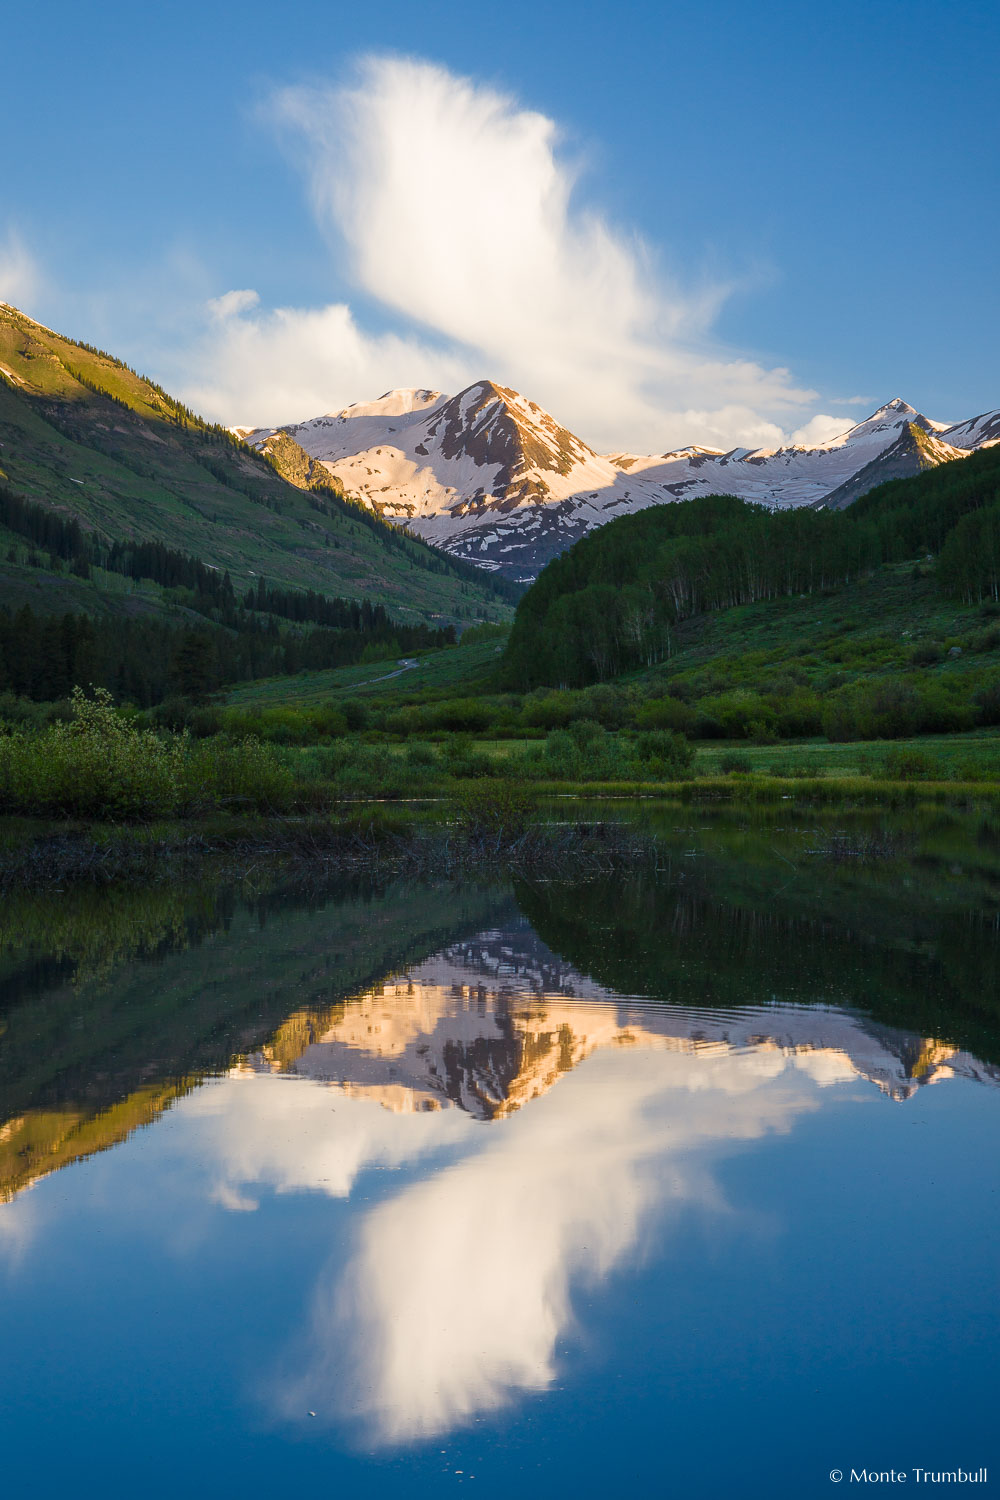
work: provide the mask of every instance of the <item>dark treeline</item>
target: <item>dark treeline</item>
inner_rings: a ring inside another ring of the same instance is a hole
[[[191,606],[202,611],[235,609],[236,599],[228,573],[211,567],[160,542],[118,541],[109,544],[94,532],[84,530],[75,518],[67,518],[0,485],[0,524],[27,541],[33,549],[45,554],[50,564],[58,560],[69,564],[72,573],[87,579],[93,566],[138,580],[149,579],[166,588],[185,588],[195,597]]]
[[[1000,936],[985,874],[978,890],[950,876],[947,862],[924,856],[919,879],[890,893],[878,864],[835,874],[827,864],[805,869],[783,900],[775,847],[762,837],[752,860],[743,843],[738,863],[709,856],[681,882],[669,880],[667,860],[656,877],[640,871],[625,879],[516,884],[517,901],[542,940],[579,970],[620,993],[645,995],[681,1006],[812,1005],[860,1006],[883,1023],[928,1036],[943,1034],[974,1048],[983,1059],[1000,1060]],[[605,918],[609,908],[616,912],[613,931]]]
[[[106,687],[117,699],[146,709],[175,694],[197,700],[228,682],[356,664],[369,649],[382,656],[422,648],[426,636],[438,645],[447,633],[396,624],[383,614],[378,625],[368,628],[364,618],[357,628],[315,628],[299,632],[280,629],[276,620],[243,613],[235,630],[209,622],[193,627],[156,619],[37,614],[27,605],[13,612],[0,608],[0,691],[42,703],[66,698],[76,684]]]
[[[148,579],[166,588],[184,588],[195,595],[193,607],[204,613],[211,609],[220,611],[228,618],[236,608],[236,597],[228,572],[206,566],[197,559],[169,548],[159,542],[116,542],[107,551],[107,559],[102,565],[109,570],[139,580]]]
[[[288,591],[271,588],[263,578],[256,585],[249,588],[243,600],[244,608],[277,616],[299,624],[311,624],[360,633],[377,642],[395,640],[402,650],[410,651],[444,647],[455,643],[455,627],[433,628],[424,624],[403,625],[391,618],[383,606],[368,600],[329,599],[313,591]]]
[[[32,547],[31,563],[68,564],[71,573],[86,580],[95,566],[138,581],[149,580],[174,593],[174,600],[206,618],[203,627],[148,619],[37,614],[28,607],[13,611],[0,607],[0,689],[38,702],[63,698],[77,682],[107,687],[117,698],[147,708],[173,692],[198,697],[228,682],[354,664],[372,647],[383,654],[420,651],[455,643],[455,629],[397,622],[381,604],[269,588],[263,579],[239,601],[229,575],[159,542],[106,542],[79,524],[0,486],[0,523]],[[275,615],[289,624],[280,628]]]
[[[43,550],[51,557],[75,563],[89,564],[94,554],[93,540],[75,519],[68,520],[46,507],[32,503],[0,483],[0,524],[16,534],[25,538],[33,547]]]
[[[936,555],[939,585],[946,594],[969,603],[1000,597],[1000,451],[993,448],[908,479],[884,484],[841,513],[809,509],[774,511],[727,496],[715,496],[651,508],[604,526],[549,563],[521,601],[503,662],[507,685],[522,688],[545,684],[586,685],[665,658],[674,624],[711,611],[841,587],[882,564]]]
[[[942,585],[950,595],[967,603],[977,603],[987,599],[1000,602],[1000,494],[997,502],[962,517],[947,537],[939,557],[939,573]]]
[[[67,697],[75,684],[107,687],[118,701],[149,708],[173,691],[199,694],[211,688],[213,678],[243,669],[251,677],[264,668],[276,645],[262,632],[258,641],[227,639],[219,629],[179,629],[161,621],[147,619],[95,618],[81,614],[39,615],[26,606],[13,613],[0,610],[0,690],[42,703]]]

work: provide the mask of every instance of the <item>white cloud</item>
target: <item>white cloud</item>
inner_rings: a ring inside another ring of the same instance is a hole
[[[0,1263],[6,1259],[10,1268],[16,1268],[21,1264],[41,1229],[42,1217],[37,1195],[22,1190],[16,1198],[0,1203]]]
[[[417,59],[375,57],[364,62],[353,85],[285,90],[273,100],[273,115],[293,137],[319,221],[346,260],[356,287],[402,321],[394,334],[361,329],[347,304],[261,311],[252,291],[229,292],[210,303],[211,319],[196,359],[205,374],[184,392],[213,417],[263,425],[310,417],[402,384],[454,390],[484,375],[523,390],[599,449],[654,451],[691,441],[727,446],[782,442],[786,420],[816,398],[814,392],[797,388],[787,370],[725,355],[711,341],[711,324],[728,289],[717,285],[682,289],[661,272],[648,246],[577,202],[578,174],[563,152],[555,122],[494,90]]]
[[[259,293],[251,289],[232,290],[217,298],[210,299],[207,305],[210,315],[221,322],[257,307],[260,301]]]
[[[199,370],[198,378],[179,383],[184,395],[201,413],[233,425],[271,426],[306,419],[376,395],[396,386],[427,386],[448,391],[458,389],[471,378],[461,357],[452,351],[393,333],[371,336],[358,327],[350,308],[341,302],[318,309],[281,308],[271,311],[257,309],[255,292],[230,292],[208,304],[212,319],[186,364]]]
[[[841,435],[854,425],[853,419],[836,416],[818,414],[790,434],[790,441],[798,445],[807,446],[819,445]]]
[[[17,232],[11,228],[4,241],[0,241],[0,300],[28,312],[42,289],[43,281],[40,267]]]
[[[371,1100],[345,1098],[335,1087],[266,1074],[234,1073],[186,1099],[180,1115],[200,1122],[205,1158],[213,1163],[212,1200],[238,1212],[256,1203],[244,1190],[248,1184],[268,1184],[281,1193],[315,1189],[334,1197],[347,1197],[360,1173],[375,1166],[395,1168],[470,1138],[478,1130],[475,1123],[459,1111],[446,1110],[413,1116],[395,1115]]]

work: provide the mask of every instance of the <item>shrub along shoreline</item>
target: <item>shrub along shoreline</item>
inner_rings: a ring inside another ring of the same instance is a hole
[[[70,819],[0,818],[0,893],[15,888],[59,888],[68,883],[162,882],[190,876],[208,866],[237,878],[259,861],[286,864],[312,872],[333,870],[377,877],[489,877],[519,873],[549,878],[631,870],[656,858],[656,837],[592,804],[615,802],[678,809],[725,810],[748,816],[787,804],[788,814],[903,813],[922,808],[943,808],[993,818],[1000,812],[1000,786],[962,783],[871,782],[858,777],[818,780],[718,777],[683,782],[558,784],[545,788],[545,799],[566,799],[566,818],[541,812],[531,792],[510,782],[460,787],[455,795],[419,806],[355,800],[324,814],[275,815],[226,811],[153,823]]]
[[[368,862],[387,856],[445,864],[464,859],[538,858],[556,844],[533,808],[538,797],[652,799],[683,804],[757,805],[775,802],[832,807],[914,807],[921,804],[1000,808],[1000,779],[966,774],[961,759],[948,766],[918,748],[884,744],[865,774],[819,774],[805,762],[764,766],[747,751],[717,757],[718,765],[699,766],[693,744],[670,729],[612,734],[594,721],[579,720],[537,742],[491,754],[464,735],[452,735],[441,745],[366,743],[359,735],[301,748],[266,744],[251,736],[194,739],[188,733],[144,728],[99,689],[89,697],[76,687],[70,719],[0,735],[0,864],[9,871],[39,861],[42,868],[130,868],[151,858],[200,858],[213,852],[239,857],[271,852]],[[402,802],[440,802],[433,832],[415,808],[400,809]],[[172,826],[156,838],[144,832],[167,819]],[[396,804],[392,817],[377,802]]]

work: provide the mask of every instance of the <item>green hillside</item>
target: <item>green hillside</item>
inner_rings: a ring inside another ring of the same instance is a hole
[[[761,619],[779,621],[797,601],[833,599],[905,563],[891,601],[868,600],[866,616],[845,628],[841,619],[827,633],[836,639],[860,629],[898,628],[904,617],[906,635],[919,638],[931,632],[941,612],[993,611],[1000,602],[1000,450],[991,449],[914,477],[883,484],[843,512],[806,509],[773,512],[726,495],[651,508],[601,527],[547,566],[520,602],[504,659],[505,682],[520,689],[546,685],[586,686],[657,664],[669,672],[678,647],[690,647],[692,634],[712,634],[714,622],[746,609],[759,610]],[[937,643],[930,639],[926,663],[932,664]],[[852,610],[863,601],[849,597]]]
[[[0,304],[0,479],[15,493],[44,506],[105,542],[156,542],[194,557],[210,568],[228,572],[238,594],[262,577],[278,589],[313,590],[326,597],[378,600],[396,620],[437,625],[509,617],[510,592],[467,565],[454,562],[347,500],[334,480],[319,482],[314,469],[284,452],[270,462],[218,426],[208,425],[154,384],[111,357],[46,329],[11,307]],[[17,532],[0,524],[0,592],[8,609],[27,603],[42,612],[155,610],[161,602],[158,589],[128,586],[102,575],[86,580],[69,577]]]
[[[231,689],[225,702],[240,708],[277,706],[310,707],[328,703],[339,704],[348,699],[390,704],[417,699],[432,701],[439,697],[474,695],[492,690],[501,646],[494,639],[466,641],[465,637],[458,646],[443,650],[430,650],[404,667],[395,662],[351,666],[247,682]]]

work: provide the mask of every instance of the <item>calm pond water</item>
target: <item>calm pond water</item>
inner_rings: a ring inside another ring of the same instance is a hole
[[[995,826],[945,817],[843,828],[659,812],[659,868],[590,879],[415,883],[294,876],[276,869],[119,892],[79,889],[7,898],[0,921],[0,1401],[4,1494],[42,1496],[350,1494],[410,1498],[464,1487],[481,1496],[662,1495],[796,1497],[837,1493],[830,1471],[873,1470],[1000,1471],[997,1430],[1000,1060],[1000,843]]]

